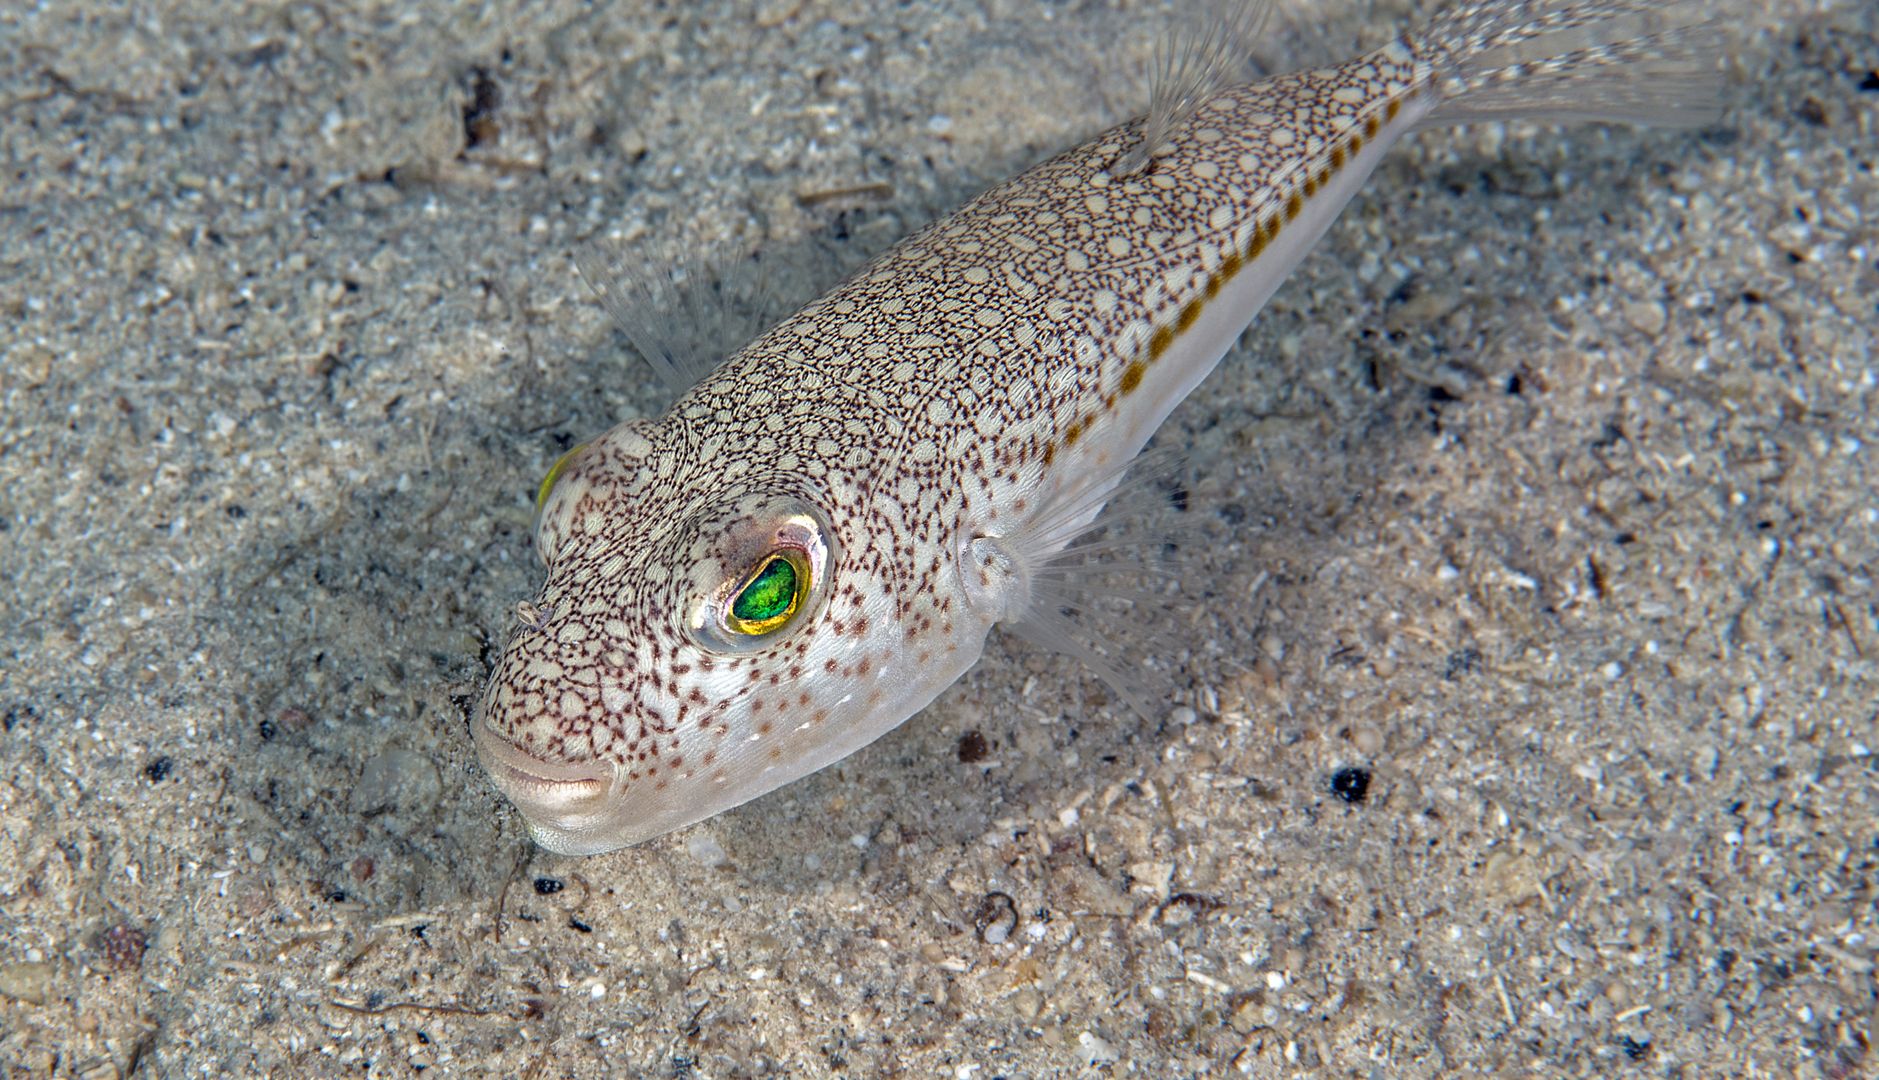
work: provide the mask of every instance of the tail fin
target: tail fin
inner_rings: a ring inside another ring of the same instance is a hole
[[[1722,77],[1718,62],[1724,36],[1717,0],[1464,0],[1409,42],[1413,51],[1436,66],[1436,90],[1444,100],[1424,122],[1425,126],[1511,118],[1558,118],[1694,126],[1715,121],[1721,114]]]

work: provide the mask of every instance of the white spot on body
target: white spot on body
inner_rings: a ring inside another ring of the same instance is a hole
[[[573,690],[565,690],[560,696],[558,704],[563,717],[571,720],[580,718],[586,711],[586,703],[583,697]]]

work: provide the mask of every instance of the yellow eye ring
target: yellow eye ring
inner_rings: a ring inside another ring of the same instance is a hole
[[[789,624],[802,607],[813,583],[810,562],[804,553],[791,547],[770,552],[762,557],[731,593],[724,609],[723,620],[726,629],[739,636],[756,637],[771,634]]]
[[[585,448],[587,444],[583,443],[575,446],[556,459],[539,484],[535,502],[535,509],[538,516],[544,508],[555,485],[577,454]]]
[[[739,511],[758,520],[722,540],[717,558],[712,561],[712,583],[698,582],[703,588],[688,602],[685,629],[693,641],[706,651],[727,655],[770,649],[816,621],[835,578],[837,551],[826,520],[817,508],[803,500],[785,498]],[[734,576],[725,572],[740,567]]]

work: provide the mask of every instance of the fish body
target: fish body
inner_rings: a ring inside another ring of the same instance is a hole
[[[1429,27],[1345,64],[1217,89],[1169,125],[1146,118],[1121,125],[994,188],[917,233],[729,357],[658,418],[628,422],[574,451],[544,482],[536,541],[549,578],[510,638],[473,722],[480,757],[545,848],[590,854],[645,840],[737,805],[850,754],[920,710],[978,660],[990,629],[1035,615],[1040,570],[1088,528],[1126,468],[1172,409],[1204,379],[1396,141],[1430,123],[1530,113],[1637,119],[1678,119],[1707,103],[1690,31],[1702,22],[1691,4],[1576,0],[1465,2]]]

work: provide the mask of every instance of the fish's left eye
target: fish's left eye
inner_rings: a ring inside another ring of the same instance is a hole
[[[718,541],[717,556],[700,565],[700,577],[693,578],[685,629],[694,642],[708,651],[726,654],[754,652],[771,648],[813,622],[826,603],[838,560],[833,537],[820,510],[800,499],[789,498],[751,505],[749,501],[727,512],[737,513],[742,524]]]
[[[812,570],[805,555],[791,548],[772,552],[763,557],[731,596],[724,615],[725,628],[734,634],[749,637],[768,635],[787,626],[800,610],[812,584]]]

